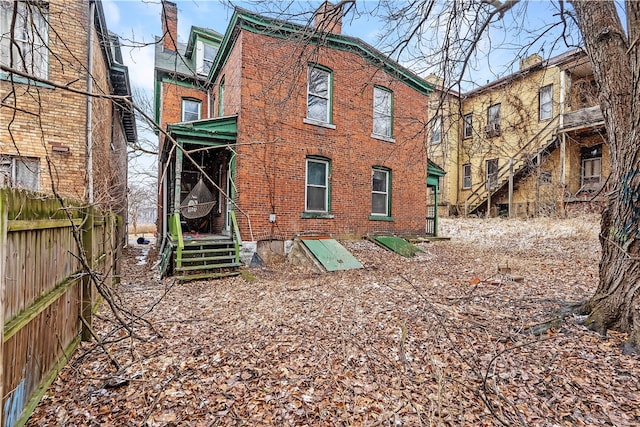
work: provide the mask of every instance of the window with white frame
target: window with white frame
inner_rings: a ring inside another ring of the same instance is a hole
[[[189,99],[182,99],[182,122],[198,120],[201,118],[201,101],[197,100]]]
[[[371,214],[375,216],[390,216],[390,181],[391,175],[389,169],[378,168],[374,168],[372,174],[372,207]]]
[[[374,87],[373,92],[373,134],[383,136],[388,138],[392,138],[392,106],[393,96],[392,92],[384,88],[378,87]]]
[[[45,2],[36,2],[0,0],[0,63],[10,67],[40,78],[48,78],[48,28],[47,20],[48,10]],[[11,27],[14,7],[16,10],[16,18],[12,33]]]
[[[307,101],[307,118],[317,121],[327,123],[331,123],[331,72],[315,66],[310,66],[308,72]]]
[[[462,188],[465,189],[470,189],[472,185],[472,183],[471,164],[464,164],[462,167],[462,177],[463,175],[462,184]]]
[[[225,85],[225,78],[223,75],[220,80],[219,86],[218,89],[218,116],[221,117],[224,115],[224,107]]]
[[[501,104],[494,104],[488,108],[487,113],[487,124],[484,129],[484,132],[487,137],[493,137],[501,135]]]
[[[497,124],[499,127],[501,120],[501,104],[497,104],[490,106],[488,109],[488,124],[491,125]]]
[[[39,164],[39,158],[34,158],[4,155],[0,155],[0,186],[5,185],[10,187],[21,188],[33,191],[39,191],[39,179],[40,175]]]
[[[493,190],[497,187],[498,181],[498,158],[494,159],[490,159],[486,161],[486,181],[487,189]]]
[[[544,120],[552,118],[553,108],[553,85],[551,84],[541,88],[539,92],[539,120]]]
[[[208,76],[210,70],[213,64],[214,58],[217,53],[217,49],[213,46],[206,43],[199,39],[196,43],[196,70],[198,74],[204,76]]]
[[[464,115],[463,120],[464,124],[463,133],[463,138],[471,138],[473,134],[473,115],[474,114],[471,113]]]
[[[305,211],[310,212],[329,212],[329,183],[330,163],[328,160],[312,158],[306,159],[306,180],[305,203]]]
[[[439,144],[442,140],[442,116],[437,116],[439,117],[435,117],[432,123],[431,134],[431,144]]]

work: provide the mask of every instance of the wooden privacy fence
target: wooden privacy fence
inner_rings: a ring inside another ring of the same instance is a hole
[[[87,327],[83,327],[81,316],[90,326],[92,313],[99,300],[99,295],[81,260],[92,270],[102,283],[111,284],[118,278],[119,268],[118,262],[121,245],[118,238],[122,223],[114,214],[100,212],[93,208],[84,207],[79,203],[67,202],[63,204],[53,197],[9,189],[0,189],[0,331],[4,332],[0,351],[0,394],[2,401],[0,408],[0,427],[12,427],[24,424],[47,388],[67,361],[82,338],[88,337]]]

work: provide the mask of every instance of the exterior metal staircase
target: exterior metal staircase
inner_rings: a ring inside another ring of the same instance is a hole
[[[472,191],[465,200],[463,206],[465,215],[477,213],[480,208],[485,207],[490,198],[498,193],[508,187],[510,180],[514,181],[523,176],[533,168],[538,166],[558,145],[557,124],[560,116],[556,116],[535,135],[500,167],[498,169],[492,180],[495,184],[490,187],[486,178],[481,182],[472,187]]]
[[[185,281],[226,277],[240,274],[239,267],[243,266],[240,260],[240,246],[241,242],[238,228],[234,213],[231,211],[231,220],[233,227],[233,231],[230,236],[210,236],[194,237],[190,236],[184,237],[181,230],[179,213],[171,215],[169,222],[169,234],[165,247],[161,250],[160,263],[161,276],[173,272],[178,280]]]

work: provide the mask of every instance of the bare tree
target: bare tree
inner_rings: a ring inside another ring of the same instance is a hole
[[[581,307],[589,315],[588,324],[602,333],[611,328],[629,332],[629,347],[640,347],[640,249],[638,225],[640,213],[640,156],[638,150],[640,146],[640,106],[632,100],[640,99],[640,2],[589,1],[573,0],[568,4],[561,0],[550,4],[554,9],[547,22],[533,29],[527,28],[528,2],[489,0],[442,2],[434,0],[421,0],[412,2],[348,3],[354,18],[368,13],[377,16],[385,25],[379,32],[379,48],[421,73],[432,72],[441,78],[445,89],[459,90],[469,84],[469,78],[482,67],[499,74],[490,61],[483,60],[489,52],[510,49],[515,60],[532,49],[550,54],[559,48],[583,46],[592,64],[601,108],[604,116],[611,157],[611,173],[609,181],[613,186],[601,222],[602,259],[600,265],[600,281],[596,294]],[[264,11],[288,18],[304,19],[300,3],[292,2]],[[264,2],[256,2],[256,6],[269,9]],[[518,33],[514,41],[505,35]],[[620,14],[626,15],[626,26],[622,21]]]

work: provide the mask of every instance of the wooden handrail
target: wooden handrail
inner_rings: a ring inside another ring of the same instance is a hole
[[[234,236],[235,252],[235,263],[239,263],[240,248],[241,240],[239,229],[234,210],[230,210],[230,215],[233,231]]]
[[[180,213],[175,213],[170,216],[170,222],[169,220],[170,227],[170,231],[173,238],[177,241],[176,260],[176,267],[181,267],[181,259],[182,251],[184,248],[184,243],[181,225],[180,222]]]

